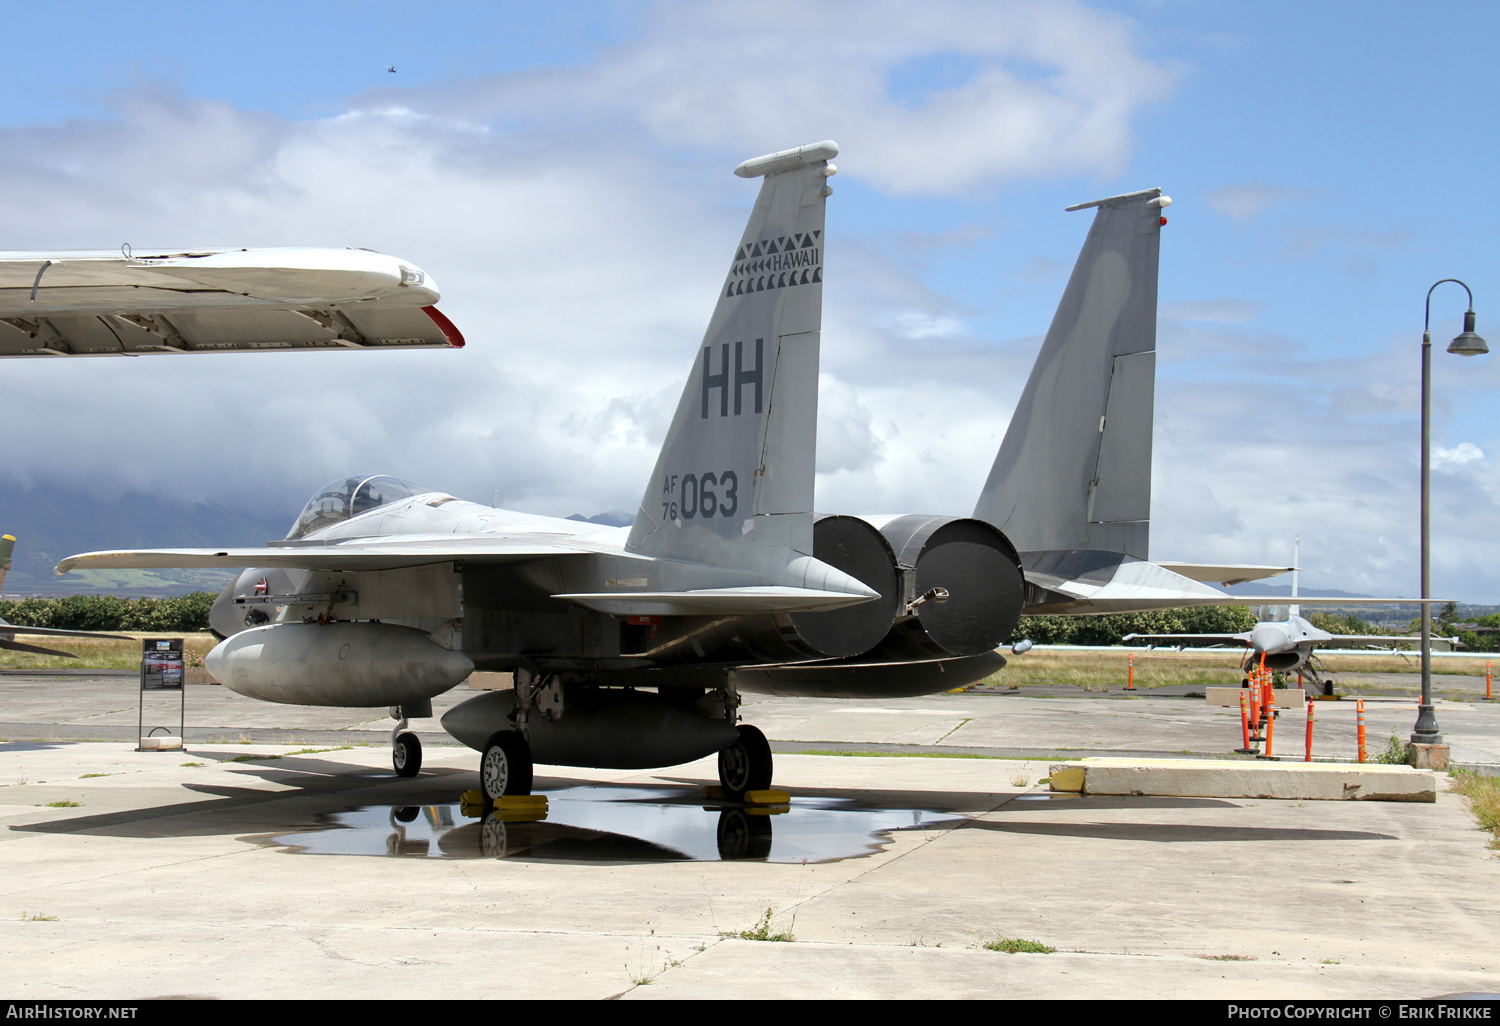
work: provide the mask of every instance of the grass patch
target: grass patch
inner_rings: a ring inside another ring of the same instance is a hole
[[[206,764],[202,762],[186,762],[179,765],[185,767],[201,767]]]
[[[291,756],[318,754],[352,749],[354,745],[345,745],[331,748],[307,748],[284,754]]]
[[[1010,953],[1055,953],[1056,949],[1035,941],[1019,938],[1007,938],[1002,936],[990,941],[985,942],[980,946],[986,950]]]
[[[268,761],[283,759],[283,754],[256,755],[252,754],[248,754],[231,758],[225,761],[233,763],[242,763],[254,761]]]
[[[46,637],[45,644],[50,648],[71,653],[73,658],[0,650],[0,669],[50,669],[73,670],[109,669],[139,670],[141,663],[141,639],[147,637],[183,637],[185,646],[185,658],[188,665],[201,664],[202,657],[218,643],[213,634],[205,632],[120,632],[117,639],[77,639],[61,637]],[[25,638],[25,629],[17,629],[18,637]]]
[[[84,774],[78,779],[87,779],[105,777],[111,775],[110,773],[87,773],[89,774]]]
[[[755,926],[747,930],[722,932],[720,936],[756,941],[785,942],[791,942],[796,939],[790,931],[773,931],[771,924],[773,913],[772,907],[767,907],[761,918]],[[793,916],[793,925],[796,920]]]
[[[1476,818],[1481,829],[1489,830],[1494,837],[1491,847],[1500,849],[1500,777],[1481,776],[1461,771],[1455,771],[1452,776],[1452,788],[1469,800],[1470,809]]]
[[[1232,954],[1223,954],[1219,955],[1200,955],[1194,956],[1205,960],[1233,962],[1253,961],[1257,960],[1256,956],[1252,956]]]
[[[83,803],[69,800],[61,800],[47,803],[45,807],[58,808],[68,808],[81,807]]]
[[[46,922],[59,921],[57,916],[38,913],[29,914],[23,911],[20,917],[21,921],[30,922]]]

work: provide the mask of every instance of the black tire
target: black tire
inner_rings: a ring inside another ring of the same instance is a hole
[[[719,752],[718,767],[721,788],[726,799],[734,801],[742,801],[747,791],[764,790],[771,786],[773,771],[772,753],[764,735],[757,727],[742,724],[738,728],[739,740]]]
[[[488,801],[493,802],[506,795],[526,795],[531,793],[533,778],[533,764],[529,744],[521,734],[515,731],[500,731],[491,736],[481,754],[480,775],[481,790]]]
[[[422,762],[422,750],[420,740],[415,734],[407,732],[399,735],[393,744],[393,767],[398,776],[408,778],[418,776]]]
[[[728,860],[750,859],[763,860],[768,859],[773,839],[771,818],[767,816],[748,816],[742,808],[728,808],[721,811],[717,827],[717,846],[721,859]]]

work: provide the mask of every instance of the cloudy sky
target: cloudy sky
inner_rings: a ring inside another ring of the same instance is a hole
[[[0,486],[14,493],[68,486],[108,500],[142,487],[143,465],[181,469],[150,486],[168,495],[292,517],[317,484],[348,471],[390,472],[474,499],[552,515],[634,509],[757,187],[728,173],[744,157],[830,137],[843,147],[829,205],[817,507],[833,512],[970,512],[1092,215],[1062,212],[1067,204],[1158,185],[1175,199],[1163,235],[1152,554],[1163,559],[1282,562],[1300,533],[1306,586],[1405,596],[1417,593],[1418,371],[1424,295],[1435,280],[1461,277],[1474,289],[1480,332],[1500,342],[1494,76],[1484,72],[1500,16],[1493,3],[944,2],[278,3],[0,3],[10,45],[0,69],[0,249],[310,245],[374,247],[421,265],[470,343],[464,351],[6,363],[0,379]],[[1434,296],[1435,593],[1473,602],[1500,602],[1498,356],[1463,360],[1441,350],[1460,328],[1464,291],[1446,284]]]

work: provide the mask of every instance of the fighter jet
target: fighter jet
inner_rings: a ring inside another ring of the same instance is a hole
[[[127,244],[120,251],[0,252],[0,357],[183,355],[192,353],[429,348],[462,348],[464,338],[436,306],[439,291],[423,270],[403,260],[367,250],[306,248],[163,250],[136,255]]]
[[[231,691],[293,705],[392,706],[393,767],[402,776],[418,772],[422,751],[407,719],[431,714],[430,700],[478,670],[514,672],[515,687],[470,698],[442,717],[445,730],[480,753],[480,785],[490,800],[531,791],[533,763],[600,768],[644,768],[678,764],[717,753],[721,786],[731,799],[770,786],[773,760],[763,733],[738,721],[741,692],[876,698],[942,691],[987,676],[1005,664],[995,648],[1019,618],[1023,580],[1017,553],[998,529],[974,519],[922,516],[816,517],[812,509],[826,205],[837,147],[831,140],[754,158],[734,169],[742,179],[764,178],[747,227],[735,248],[715,307],[631,527],[616,528],[496,509],[391,477],[353,475],[316,492],[285,537],[264,547],[88,553],[63,559],[57,572],[78,568],[247,567],[215,603],[210,623],[224,639],[206,658],[209,672]]]
[[[30,645],[15,641],[16,635],[65,637],[117,640],[115,635],[61,629],[28,627],[13,625],[0,617],[0,649],[43,655],[76,658],[74,653]],[[11,568],[15,537],[7,534],[0,537],[0,590],[2,590],[5,578]]]
[[[1261,608],[1263,619],[1247,632],[1232,634],[1129,634],[1122,641],[1142,640],[1157,642],[1212,642],[1218,644],[1238,644],[1248,647],[1240,669],[1249,670],[1263,665],[1281,677],[1295,673],[1302,677],[1304,689],[1313,694],[1330,694],[1334,681],[1323,678],[1314,652],[1320,646],[1393,647],[1403,644],[1420,645],[1421,636],[1390,636],[1359,634],[1333,634],[1316,627],[1300,615],[1300,603],[1309,600],[1298,596],[1298,570],[1293,568],[1291,605],[1279,604]],[[1458,643],[1458,638],[1433,637],[1431,641],[1434,650],[1451,651]],[[1346,599],[1335,599],[1339,604],[1386,604],[1390,600]],[[1294,551],[1294,565],[1298,562],[1299,539]]]

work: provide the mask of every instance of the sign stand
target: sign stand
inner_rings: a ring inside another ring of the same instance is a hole
[[[154,751],[183,750],[185,731],[184,644],[182,638],[166,639],[143,639],[138,727],[139,744],[136,751]],[[144,702],[147,691],[173,691],[179,693],[179,727],[177,735],[171,735],[167,726],[152,727],[148,732],[144,724]],[[164,732],[162,736],[156,736],[157,731]]]

